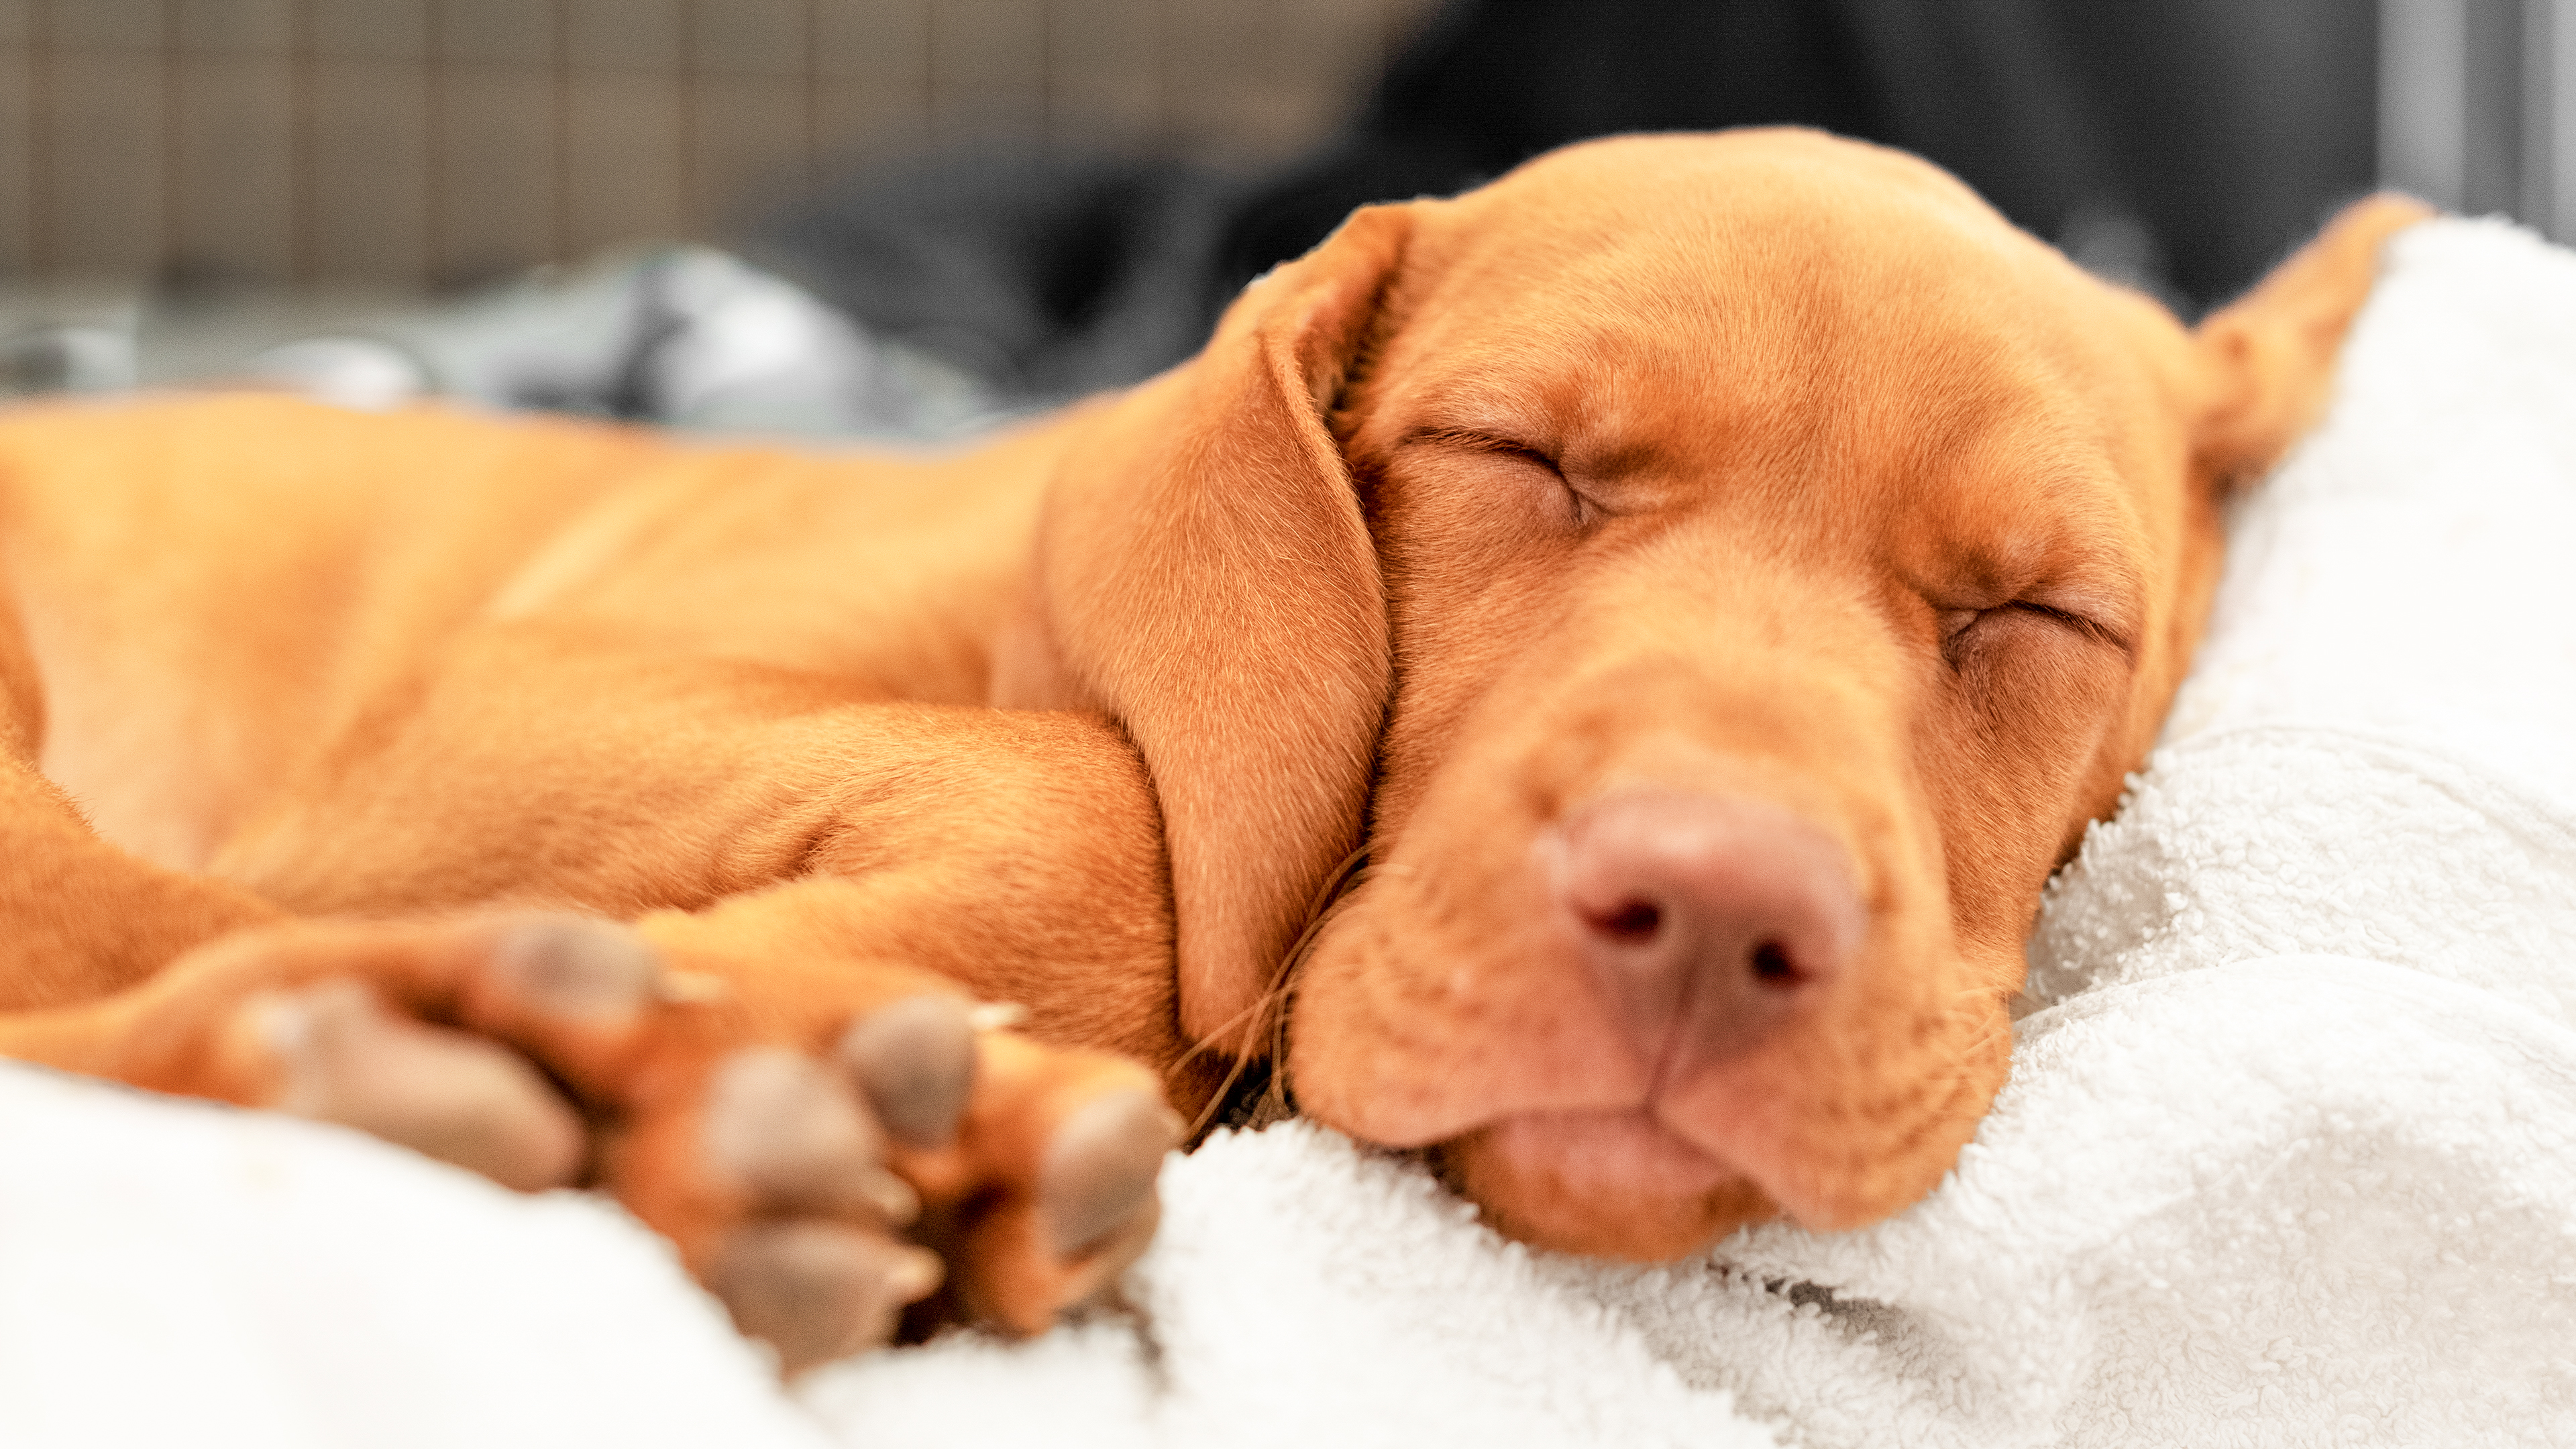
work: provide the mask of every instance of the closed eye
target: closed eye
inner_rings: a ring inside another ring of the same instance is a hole
[[[1416,430],[1405,438],[1406,443],[1441,444],[1483,452],[1519,457],[1557,472],[1557,461],[1540,447],[1500,435],[1462,428],[1433,427]]]
[[[2027,601],[2018,601],[2008,607],[2047,618],[2084,636],[2133,657],[2135,650],[2131,641],[2094,618],[2045,604]]]
[[[2017,600],[1984,609],[1945,609],[1938,611],[1944,660],[1955,669],[1960,666],[1980,627],[2000,616],[2014,616],[2040,619],[2116,650],[2134,660],[2135,650],[2133,642],[2093,618],[2051,605],[2027,600]]]
[[[1515,460],[1546,470],[1563,492],[1576,528],[1585,528],[1603,516],[1604,510],[1568,480],[1557,459],[1542,448],[1502,435],[1461,428],[1437,427],[1419,429],[1407,435],[1403,441],[1462,449]]]

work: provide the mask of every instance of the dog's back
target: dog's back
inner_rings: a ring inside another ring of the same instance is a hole
[[[444,654],[469,635],[532,617],[571,618],[655,652],[695,653],[830,681],[850,697],[984,703],[993,636],[1023,574],[1051,433],[1043,429],[961,457],[929,459],[695,446],[641,430],[542,418],[499,419],[433,407],[370,415],[254,395],[15,410],[0,417],[0,598],[17,616],[0,656],[47,775],[72,793],[102,835],[172,869],[207,870],[259,884],[257,827],[285,790],[310,787],[399,728]]]

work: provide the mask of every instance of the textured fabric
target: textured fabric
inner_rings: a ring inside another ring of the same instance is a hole
[[[829,1441],[778,1395],[768,1365],[682,1273],[666,1244],[614,1209],[569,1193],[520,1198],[472,1176],[337,1128],[146,1095],[20,1067],[0,1068],[0,1443],[19,1449],[242,1445],[298,1449],[593,1445],[810,1449]]]

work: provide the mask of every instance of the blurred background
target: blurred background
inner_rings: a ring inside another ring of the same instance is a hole
[[[377,406],[422,392],[749,431],[935,437],[1155,371],[1187,354],[1240,283],[1311,244],[1355,204],[1470,186],[1551,145],[1602,133],[1794,120],[1910,147],[1956,170],[2018,222],[2191,316],[2240,290],[2343,200],[2381,183],[2576,240],[2576,0],[1018,0],[0,0],[0,392],[91,390],[205,379],[250,380]]]

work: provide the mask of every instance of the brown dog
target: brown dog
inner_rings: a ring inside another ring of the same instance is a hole
[[[2155,304],[2088,278],[1920,161],[1808,132],[1598,142],[1552,155],[1462,199],[1363,210],[1318,251],[1250,288],[1192,364],[956,459],[906,462],[703,450],[609,429],[421,411],[374,419],[256,398],[19,413],[0,424],[1,1052],[146,1085],[351,1122],[525,1186],[592,1178],[612,1186],[795,1365],[881,1338],[946,1262],[945,1308],[1032,1330],[1112,1277],[1152,1231],[1152,1171],[1176,1129],[1138,1058],[1203,1105],[1217,1054],[1283,1055],[1301,1108],[1373,1142],[1427,1147],[1508,1232],[1576,1251],[1664,1257],[1776,1212],[1823,1228],[1865,1222],[1912,1202],[1945,1171],[2003,1078],[2022,941],[2042,884],[2141,757],[2184,667],[2215,574],[2222,493],[2268,467],[2312,416],[2383,239],[2422,208],[2364,202],[2252,296],[2189,335]],[[1026,1035],[975,1027],[968,998],[1025,1007]],[[1373,864],[1318,922],[1315,909],[1364,837]]]

